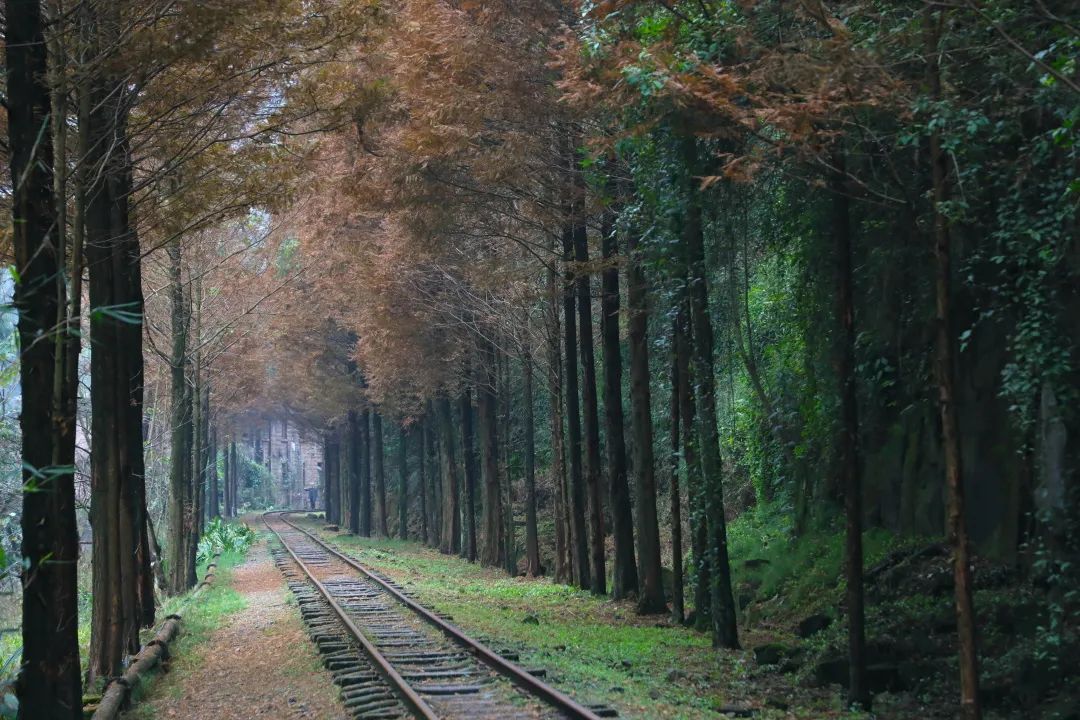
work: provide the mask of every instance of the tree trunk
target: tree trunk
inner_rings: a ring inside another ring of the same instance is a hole
[[[384,454],[384,443],[382,417],[378,412],[372,412],[372,438],[370,448],[374,478],[376,521],[376,532],[379,537],[385,538],[389,537]]]
[[[634,522],[628,483],[622,396],[622,358],[619,334],[620,312],[620,298],[618,258],[618,246],[613,211],[605,209],[602,231],[602,252],[605,262],[602,278],[601,326],[604,372],[604,402],[608,472],[608,487],[614,545],[614,559],[612,597],[620,599],[638,591],[638,575],[634,549]]]
[[[500,541],[499,553],[505,569],[510,576],[517,575],[517,552],[513,511],[513,484],[510,472],[510,450],[513,434],[511,408],[510,375],[510,359],[506,353],[500,353],[501,363],[500,379],[498,397],[502,411],[501,425],[504,429],[505,439],[501,446],[502,455],[501,468],[501,487],[504,491],[503,506],[503,525]]]
[[[218,459],[219,444],[218,431],[216,425],[211,432],[210,455],[210,468],[209,515],[210,519],[220,517],[220,513]]]
[[[373,530],[373,507],[371,461],[370,410],[364,409],[359,417],[359,440],[358,447],[360,476],[360,534],[366,537],[370,537]]]
[[[439,464],[439,444],[437,439],[436,426],[439,422],[434,403],[428,401],[425,427],[428,456],[430,490],[429,497],[432,501],[430,506],[432,535],[431,547],[437,547],[442,537],[442,474]]]
[[[348,481],[350,489],[349,498],[349,517],[348,524],[349,532],[359,536],[361,528],[360,520],[361,516],[361,471],[360,434],[358,413],[354,410],[350,410],[347,415],[347,441],[350,448],[348,471]]]
[[[326,475],[327,488],[328,512],[327,519],[329,523],[340,526],[343,519],[343,510],[340,506],[340,478],[337,467],[339,456],[338,440],[335,431],[331,431],[327,436],[324,445],[324,471]]]
[[[240,475],[239,454],[236,442],[234,439],[231,443],[231,477],[230,510],[229,517],[234,518],[237,516],[239,503],[240,491]]]
[[[572,572],[570,564],[568,534],[570,525],[567,513],[567,502],[563,418],[562,371],[559,312],[555,299],[558,295],[558,280],[554,268],[548,270],[547,282],[550,295],[546,315],[549,415],[552,460],[551,465],[552,479],[555,491],[555,582],[565,583],[572,582]]]
[[[499,556],[502,515],[502,499],[499,479],[496,381],[496,352],[490,343],[485,343],[480,352],[480,364],[477,375],[477,400],[480,447],[480,473],[483,490],[483,543],[480,553],[481,564],[491,566],[499,566]]]
[[[452,412],[449,400],[445,396],[437,400],[439,419],[439,450],[442,472],[442,530],[440,542],[440,551],[446,554],[456,554],[460,549],[460,523],[458,471],[454,450],[455,446]]]
[[[590,543],[592,565],[590,589],[595,594],[606,593],[605,540],[601,486],[601,469],[597,385],[596,381],[590,277],[585,267],[589,260],[587,232],[582,214],[578,211],[573,214],[574,258],[579,265],[575,283],[578,306],[580,356],[582,369],[581,397],[584,422],[585,464],[584,471],[588,496]],[[575,199],[575,209],[582,203],[582,199]]]
[[[844,156],[838,152],[833,163],[836,167],[832,180],[832,220],[835,245],[836,279],[836,316],[838,327],[838,342],[835,349],[835,363],[840,396],[840,425],[837,441],[838,466],[841,476],[839,485],[844,488],[846,523],[846,597],[848,629],[849,672],[848,703],[869,710],[870,695],[865,679],[865,650],[862,529],[862,485],[860,472],[859,429],[855,367],[855,340],[852,259],[848,192],[845,180],[846,173]]]
[[[535,468],[535,460],[534,373],[532,357],[527,351],[523,358],[523,374],[525,414],[524,421],[524,454],[526,521],[526,574],[531,577],[536,577],[544,574],[544,569],[541,564],[539,549]]]
[[[981,717],[975,612],[972,594],[972,576],[968,533],[966,525],[961,442],[956,406],[954,344],[955,332],[952,325],[951,290],[951,254],[949,221],[941,208],[950,198],[948,159],[938,131],[930,133],[929,144],[933,186],[933,230],[935,270],[936,325],[934,374],[937,384],[948,498],[947,529],[953,552],[953,569],[959,645],[959,661],[961,681],[961,708],[963,720],[977,720]],[[934,101],[942,98],[939,46],[944,14],[927,3],[924,16],[927,66],[927,84]]]
[[[686,183],[687,205],[684,229],[684,246],[689,277],[690,315],[694,335],[693,354],[694,378],[697,401],[697,435],[703,474],[707,524],[708,554],[710,559],[711,605],[714,645],[735,649],[739,647],[726,534],[722,479],[723,470],[716,416],[712,323],[709,311],[700,194],[695,177],[698,165],[696,141],[691,135],[683,138],[684,164],[687,172]]]
[[[688,288],[684,272],[674,323],[676,330],[676,359],[679,375],[678,385],[683,464],[686,469],[691,547],[694,560],[695,582],[694,604],[695,608],[694,628],[702,632],[711,628],[710,585],[709,564],[706,560],[707,532],[704,511],[705,504],[703,482],[697,448],[697,440],[695,428],[696,408],[694,400],[690,361],[693,352],[689,326]]]
[[[465,487],[464,498],[465,530],[464,556],[471,562],[477,561],[477,546],[475,492],[477,476],[477,467],[471,394],[467,384],[461,395],[459,402]]]
[[[139,625],[154,623],[153,581],[146,521],[142,426],[143,377],[142,336],[143,303],[138,240],[129,218],[129,197],[132,190],[132,163],[127,135],[128,94],[121,80],[98,68],[81,84],[80,122],[86,129],[80,136],[81,161],[87,169],[81,220],[89,272],[90,329],[94,350],[91,357],[91,394],[93,451],[91,455],[91,524],[95,531],[93,547],[93,592],[98,601],[93,605],[89,678],[116,674],[125,653],[137,651]],[[95,52],[111,18],[90,17],[97,12],[108,13],[106,8],[88,12],[84,34]]]
[[[670,424],[670,455],[669,459],[672,548],[672,621],[677,624],[682,624],[685,619],[684,596],[682,521],[682,514],[679,471],[680,455],[680,384],[684,380],[680,377],[679,364],[679,352],[685,352],[679,341],[680,332],[676,320],[673,324],[670,378],[669,420]]]
[[[191,453],[189,429],[191,404],[187,381],[187,345],[188,325],[187,308],[182,275],[182,250],[179,239],[170,243],[167,249],[170,261],[170,280],[172,349],[170,363],[171,393],[171,443],[170,454],[169,539],[168,543],[170,590],[171,594],[178,594],[187,589],[187,540],[190,534],[190,475]]]
[[[655,462],[653,451],[653,436],[647,322],[648,313],[647,286],[639,255],[638,238],[635,232],[629,232],[627,253],[628,327],[630,354],[630,392],[632,412],[635,482],[637,505],[637,532],[639,555],[639,590],[637,608],[639,613],[658,613],[666,610],[661,567],[660,544],[656,500]]]
[[[57,220],[49,173],[54,162],[51,135],[48,131],[51,106],[46,80],[47,60],[43,20],[38,2],[5,2],[9,161],[12,180],[12,228],[17,274],[14,302],[19,313],[22,458],[23,507],[22,512],[23,603],[22,608],[23,663],[17,686],[20,718],[75,719],[81,717],[81,685],[78,640],[77,564],[78,552],[73,466],[74,434],[53,423],[54,397],[58,361],[57,352],[66,342],[41,342],[41,333],[50,333],[64,309],[57,282],[63,272],[63,261],[50,234]],[[55,462],[70,457],[73,463],[62,466]]]
[[[196,425],[196,411],[199,406],[198,390],[191,384],[185,384],[185,401],[189,406],[186,411],[187,421],[183,427],[184,433],[184,446],[188,454],[185,460],[186,479],[185,484],[187,492],[184,522],[184,535],[185,545],[184,549],[185,571],[184,590],[192,588],[198,583],[196,563],[197,545],[197,505],[196,500],[198,489],[195,447]],[[190,323],[191,309],[189,304],[186,322]]]
[[[419,478],[421,529],[421,537],[425,545],[432,545],[433,540],[430,529],[428,509],[429,505],[429,495],[427,474],[427,426],[428,420],[425,416],[421,421],[416,433],[418,446],[417,459]]]
[[[408,509],[407,505],[408,495],[408,467],[407,462],[408,454],[406,429],[402,426],[399,430],[398,457],[398,490],[397,494],[398,526],[398,538],[402,540],[408,540]]]
[[[324,516],[327,524],[333,524],[333,496],[330,478],[330,468],[329,457],[331,441],[329,432],[323,433],[323,448],[322,479],[324,503]]]
[[[576,583],[583,589],[590,589],[588,537],[585,520],[585,483],[582,468],[582,442],[578,379],[577,336],[577,323],[575,314],[574,273],[572,265],[574,254],[574,229],[568,224],[563,232],[564,286],[564,332],[565,378],[568,446],[570,471],[569,476],[570,536],[573,573]]]

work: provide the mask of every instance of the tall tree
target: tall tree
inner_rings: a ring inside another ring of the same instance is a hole
[[[585,200],[576,194],[572,204],[574,258],[578,267],[575,283],[577,301],[580,359],[582,371],[581,384],[581,395],[584,425],[585,460],[584,475],[588,494],[590,549],[592,565],[590,589],[595,594],[606,593],[605,544],[601,484],[600,435],[593,330],[591,283],[586,267],[589,260],[588,240],[584,214],[581,206]]]
[[[466,385],[461,394],[459,404],[464,474],[464,496],[465,536],[463,554],[471,563],[477,560],[477,544],[475,494],[477,475],[476,453],[473,420],[473,410],[470,387]],[[467,367],[464,374],[469,375]]]
[[[739,648],[727,542],[722,483],[723,470],[716,416],[712,319],[709,311],[700,192],[696,177],[699,171],[697,140],[692,136],[684,136],[681,141],[686,177],[685,185],[686,201],[683,237],[689,281],[690,320],[693,330],[693,378],[697,403],[697,438],[702,469],[708,544],[706,552],[710,563],[712,632],[714,645],[731,648]]]
[[[426,429],[427,421],[424,417],[414,432],[417,439],[417,464],[420,504],[421,536],[423,543],[430,546],[433,541],[429,519],[429,489],[427,477],[427,433]]]
[[[9,164],[12,187],[13,241],[17,274],[14,302],[19,314],[20,364],[23,511],[22,516],[23,598],[22,609],[23,663],[18,682],[19,718],[73,719],[81,716],[81,684],[77,635],[78,617],[76,569],[78,552],[73,465],[61,466],[56,460],[74,456],[74,434],[54,425],[56,369],[63,342],[55,342],[52,335],[64,311],[64,296],[58,292],[64,261],[52,236],[57,220],[49,173],[54,161],[50,127],[51,105],[47,79],[47,58],[43,18],[38,0],[8,0],[5,4]]]
[[[460,529],[459,490],[458,466],[454,451],[456,444],[454,437],[453,416],[449,400],[442,395],[436,402],[438,412],[439,432],[439,454],[442,480],[441,503],[442,512],[440,546],[440,551],[446,554],[456,554],[460,549],[461,534]]]
[[[638,235],[633,230],[627,233],[627,265],[628,329],[630,352],[631,397],[634,455],[635,486],[637,498],[637,531],[639,551],[638,557],[640,577],[637,608],[640,613],[663,612],[666,608],[661,571],[660,544],[656,502],[656,490],[647,323],[648,312],[646,279],[641,263]]]
[[[582,468],[582,441],[579,390],[578,386],[577,327],[574,287],[574,272],[571,264],[574,259],[574,229],[568,221],[562,232],[562,242],[564,269],[563,307],[564,311],[565,392],[567,421],[567,449],[569,456],[569,487],[568,502],[570,513],[570,538],[572,565],[575,582],[583,589],[590,589],[591,583],[589,573],[589,548],[585,517],[585,484]]]
[[[191,395],[187,380],[188,358],[188,306],[183,278],[183,259],[181,242],[178,237],[168,247],[170,278],[172,348],[170,362],[171,427],[169,501],[169,572],[170,592],[177,595],[188,588],[187,563],[188,538],[191,532],[191,447],[190,443],[191,411]]]
[[[385,468],[384,440],[382,416],[379,412],[371,412],[371,418],[372,434],[370,446],[374,479],[376,521],[375,531],[378,536],[385,538],[389,536]]]
[[[849,703],[868,710],[871,695],[866,684],[863,578],[862,519],[862,488],[855,364],[855,344],[856,340],[849,202],[844,156],[838,151],[834,161],[835,171],[832,178],[832,230],[835,244],[836,282],[836,317],[839,325],[835,361],[840,397],[840,421],[837,441],[838,464],[845,501],[846,527],[846,593],[848,629],[849,675],[848,695]]]
[[[484,565],[493,566],[499,565],[502,528],[502,499],[499,478],[499,445],[497,411],[496,376],[497,352],[492,344],[485,342],[481,348],[477,373],[477,400],[480,447],[480,474],[483,491],[483,540],[480,552],[480,560]]]
[[[960,432],[956,403],[953,312],[952,307],[952,256],[950,226],[945,208],[950,200],[949,158],[942,146],[940,129],[929,133],[929,159],[931,166],[932,188],[935,319],[936,323],[934,373],[936,379],[947,496],[947,530],[953,554],[953,574],[959,645],[959,659],[961,686],[961,710],[964,720],[978,720],[982,715],[979,693],[979,675],[971,564],[966,516]],[[932,100],[939,103],[943,97],[940,62],[940,41],[947,13],[927,2],[923,14],[927,87]]]
[[[672,544],[672,596],[671,609],[673,622],[682,624],[685,619],[683,560],[682,512],[680,484],[680,436],[681,432],[680,395],[680,384],[685,381],[681,376],[678,357],[680,352],[685,352],[679,340],[678,320],[674,320],[671,344],[670,389],[669,409],[670,441],[669,472]]]
[[[605,262],[602,274],[601,329],[604,376],[604,407],[607,457],[608,487],[614,545],[612,597],[619,599],[638,591],[638,576],[634,550],[634,524],[628,484],[622,397],[622,358],[619,334],[620,316],[620,298],[617,237],[614,212],[609,206],[603,210],[603,220],[601,229],[602,255]]]
[[[367,538],[371,535],[373,528],[373,516],[372,473],[370,425],[371,411],[366,408],[360,412],[358,425],[359,441],[357,445],[359,473],[360,509],[359,533]]]
[[[348,481],[350,486],[348,523],[349,531],[354,534],[359,535],[361,531],[361,464],[363,460],[360,450],[360,433],[358,413],[354,410],[350,410],[347,415],[348,443],[351,449],[348,467]]]
[[[526,350],[523,357],[524,421],[524,455],[526,519],[526,574],[531,577],[542,575],[544,571],[540,560],[535,468],[536,461],[535,445],[534,372],[532,355]]]
[[[398,479],[397,500],[398,520],[397,537],[403,540],[408,539],[408,432],[404,426],[399,426],[398,448],[397,461]]]
[[[570,567],[568,501],[565,455],[565,442],[563,416],[562,364],[559,311],[557,302],[559,283],[553,263],[548,269],[546,287],[549,296],[545,316],[545,330],[547,338],[547,379],[549,414],[549,425],[551,441],[551,473],[555,491],[555,581],[565,583],[572,582],[572,571]]]

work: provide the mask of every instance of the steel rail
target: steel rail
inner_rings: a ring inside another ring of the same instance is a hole
[[[416,715],[424,720],[439,720],[439,716],[434,710],[408,683],[396,670],[380,651],[373,645],[320,581],[316,579],[307,566],[292,549],[278,531],[271,526],[267,518],[268,515],[277,514],[282,521],[301,532],[307,533],[294,525],[278,513],[264,513],[264,522],[268,528],[281,542],[283,546],[307,577],[310,582],[315,586],[344,625],[360,644],[362,648],[375,665],[378,671]]]
[[[529,693],[541,698],[564,713],[572,720],[601,720],[600,716],[563,693],[538,679],[517,665],[500,656],[456,627],[410,598],[378,576],[354,559],[340,552],[320,538],[285,517],[288,512],[278,511],[280,519],[295,530],[302,533],[340,560],[361,573],[429,623],[437,627],[451,640],[464,647],[492,669]]]

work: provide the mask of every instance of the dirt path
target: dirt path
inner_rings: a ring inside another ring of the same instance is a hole
[[[172,671],[158,681],[139,714],[157,718],[188,718],[194,720],[241,720],[251,718],[338,720],[347,718],[330,675],[323,669],[316,650],[306,635],[296,606],[287,602],[291,596],[268,551],[266,540],[263,536],[251,549],[245,562],[232,572],[231,585],[245,599],[246,609],[230,618],[213,635],[208,645],[202,647],[196,658],[175,657]]]

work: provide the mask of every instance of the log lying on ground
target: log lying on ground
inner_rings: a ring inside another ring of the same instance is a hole
[[[167,616],[155,634],[154,638],[145,645],[135,657],[123,675],[112,680],[106,688],[92,716],[92,720],[115,720],[126,705],[133,690],[138,684],[142,676],[169,657],[168,645],[180,632],[181,617],[178,613]],[[215,554],[213,561],[208,565],[204,577],[186,601],[191,601],[205,588],[211,585],[215,577],[216,563],[220,554]]]

